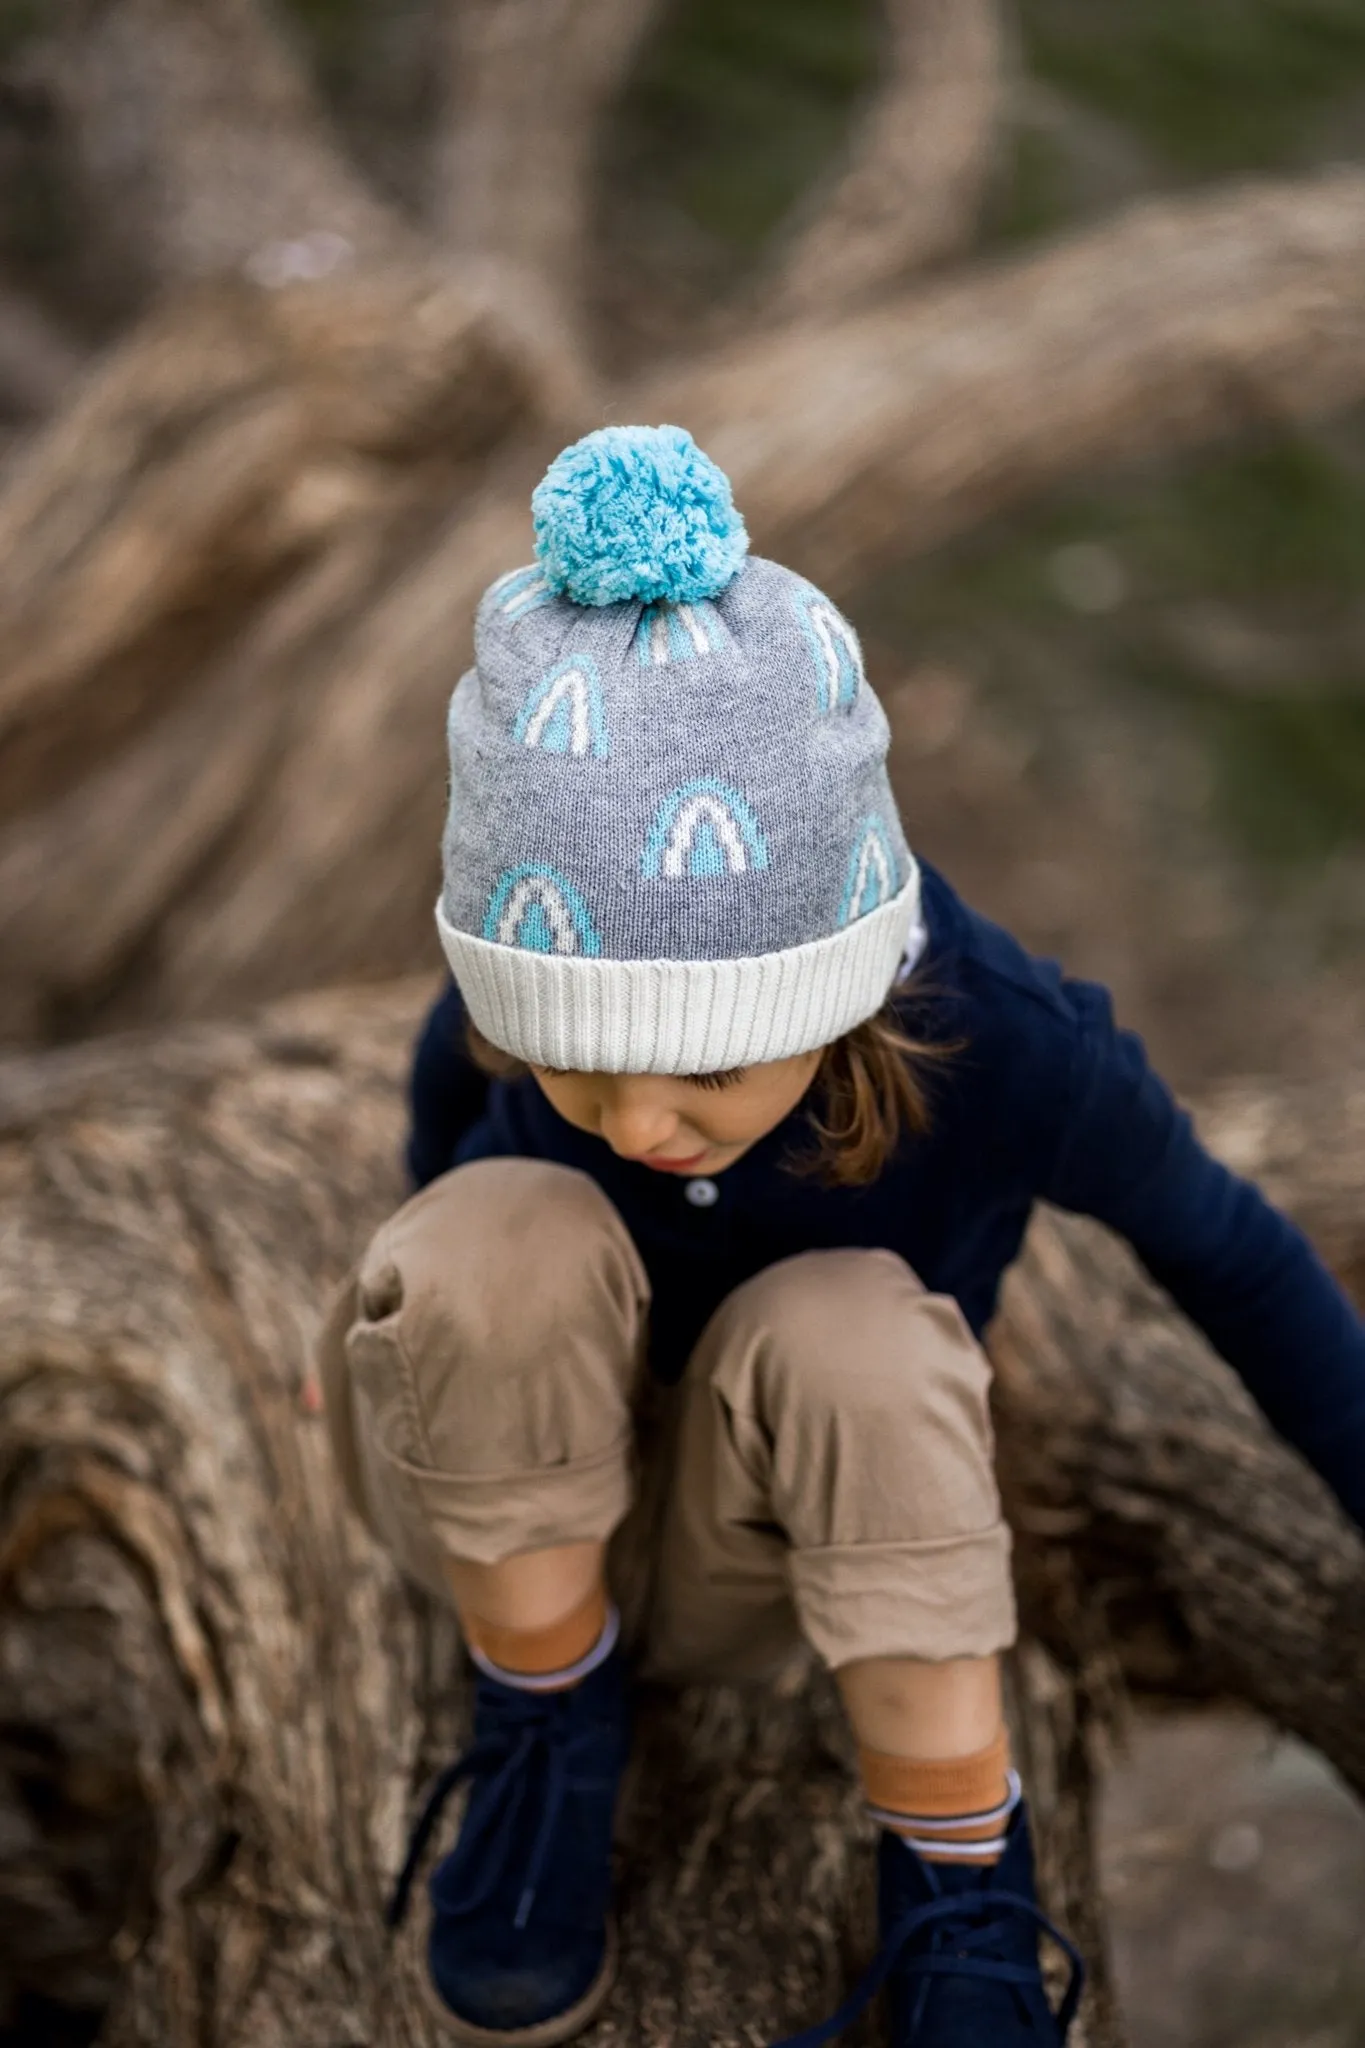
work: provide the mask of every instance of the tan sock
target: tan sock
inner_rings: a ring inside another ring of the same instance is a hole
[[[986,1865],[999,1859],[1010,1814],[1019,1799],[1018,1779],[1009,1767],[1009,1740],[1003,1729],[994,1742],[974,1755],[949,1760],[926,1760],[898,1757],[859,1747],[859,1765],[869,1809],[879,1823],[904,1837],[925,1860]]]
[[[461,1626],[475,1660],[498,1676],[534,1681],[535,1690],[552,1690],[574,1684],[586,1673],[580,1668],[602,1641],[612,1615],[604,1586],[599,1584],[575,1610],[555,1623],[535,1630],[510,1629],[462,1611]]]

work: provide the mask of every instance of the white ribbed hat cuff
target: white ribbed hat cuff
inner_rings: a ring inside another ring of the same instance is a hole
[[[919,875],[913,864],[908,884],[885,905],[823,939],[777,953],[730,960],[615,960],[546,954],[498,944],[453,929],[438,902],[435,915],[443,949],[473,1024],[492,1044],[531,1064],[583,1072],[697,1074],[771,1061],[821,1048],[879,1010],[905,957],[922,946]]]

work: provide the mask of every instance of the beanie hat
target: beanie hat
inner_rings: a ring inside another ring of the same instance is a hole
[[[491,1043],[530,1063],[567,1070],[696,1074],[780,1059],[828,1044],[879,1010],[905,956],[921,943],[918,870],[905,842],[885,766],[889,732],[851,626],[816,587],[776,564],[752,556],[726,478],[681,428],[605,427],[562,452],[532,497],[537,563],[499,578],[479,604],[474,666],[455,687],[449,711],[450,798],[436,917],[443,948],[473,1024]]]

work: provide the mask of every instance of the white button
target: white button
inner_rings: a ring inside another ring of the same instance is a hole
[[[715,1204],[719,1198],[720,1190],[713,1180],[705,1178],[697,1178],[687,1182],[684,1189],[686,1199],[693,1205],[699,1208],[706,1208]]]

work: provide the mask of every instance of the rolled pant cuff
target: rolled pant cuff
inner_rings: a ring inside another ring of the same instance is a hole
[[[854,1544],[791,1551],[788,1561],[793,1600],[805,1638],[831,1670],[860,1659],[899,1656],[935,1661],[992,1655],[1011,1646],[1016,1634],[1016,1612],[1010,1568],[1011,1531],[1004,1522],[964,1536],[896,1544]]]
[[[445,1555],[464,1562],[494,1564],[527,1551],[585,1541],[605,1541],[627,1514],[632,1495],[630,1439],[621,1439],[588,1457],[520,1472],[452,1474],[386,1456],[386,1462],[401,1475],[403,1493],[431,1538]]]

